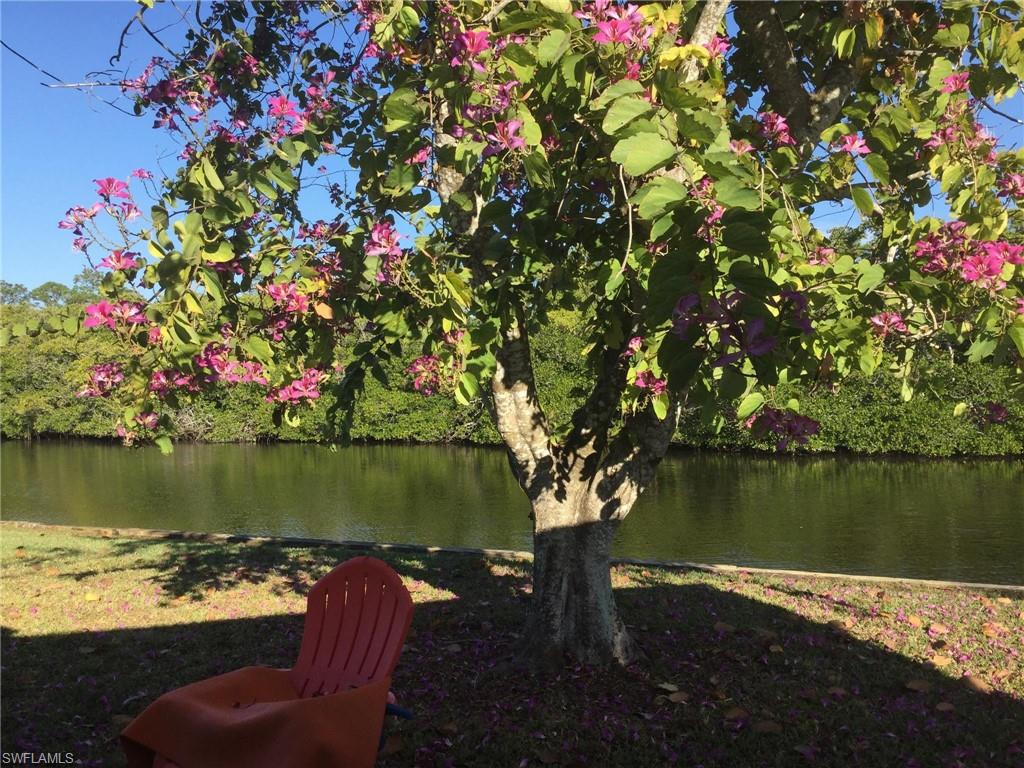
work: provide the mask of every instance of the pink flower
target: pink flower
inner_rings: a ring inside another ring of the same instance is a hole
[[[1019,297],[1015,299],[1016,305],[1016,313],[1019,315],[1024,315],[1024,297]]]
[[[776,112],[770,111],[758,113],[762,136],[781,146],[792,145],[797,144],[790,134],[787,120]]]
[[[111,329],[116,328],[116,321],[112,315],[115,305],[105,299],[97,303],[85,307],[85,319],[83,323],[84,327],[88,328],[100,326],[105,326]]]
[[[515,120],[504,122],[496,122],[494,133],[486,134],[489,145],[484,151],[484,156],[490,156],[506,150],[512,151],[526,148],[525,140],[517,134],[522,125],[522,121]]]
[[[749,142],[743,139],[729,141],[729,145],[733,152],[740,155],[746,154],[752,152],[754,149],[753,145]]]
[[[365,253],[369,256],[401,256],[402,251],[398,243],[400,236],[393,228],[389,221],[379,221],[372,227],[370,235],[365,246]]]
[[[431,151],[429,146],[425,146],[421,148],[409,158],[408,163],[415,165],[425,165],[429,160]]]
[[[950,93],[962,91],[966,91],[968,86],[969,72],[960,72],[949,75],[943,79],[943,85],[939,92],[943,93]]]
[[[873,331],[884,338],[893,332],[907,333],[907,328],[900,314],[893,312],[883,312],[875,315],[870,318],[870,322],[873,327]]]
[[[120,321],[126,324],[143,324],[147,322],[147,319],[143,313],[144,306],[142,304],[128,301],[121,301],[112,308],[111,315],[116,321]]]
[[[116,362],[110,362],[93,366],[90,371],[89,385],[77,393],[75,397],[107,397],[124,379],[124,373],[121,365]]]
[[[811,265],[822,266],[830,264],[835,256],[835,250],[827,247],[818,247],[808,258],[807,263]]]
[[[871,151],[862,138],[855,134],[850,134],[841,137],[837,143],[838,149],[855,156],[869,154]]]
[[[139,253],[130,252],[126,252],[122,250],[113,250],[107,257],[100,261],[98,266],[116,271],[121,270],[130,270],[138,268],[140,263],[136,258]]]
[[[161,343],[162,339],[162,332],[160,326],[154,326],[149,329],[147,336],[147,344],[153,345]]]
[[[74,206],[66,211],[65,219],[61,221],[57,225],[59,229],[72,230],[77,234],[81,234],[81,227],[87,221],[93,218],[104,208],[103,204],[96,202],[88,210],[80,206]]]
[[[1011,198],[1017,200],[1024,198],[1024,174],[1018,173],[1003,176],[998,182],[999,196]]]
[[[980,249],[986,254],[1001,259],[1006,262],[1011,264],[1018,265],[1024,264],[1024,245],[1013,244],[1003,241],[994,242],[986,241],[979,244]]]
[[[426,396],[434,395],[441,386],[441,361],[436,355],[425,355],[417,358],[406,368],[405,372],[413,376],[413,386],[416,391]]]
[[[299,403],[303,401],[311,401],[320,398],[319,385],[328,378],[328,374],[318,369],[312,368],[306,370],[301,377],[282,387],[278,388],[267,395],[267,400],[271,401]]]
[[[158,427],[158,417],[156,413],[152,412],[144,412],[136,415],[135,420],[143,429],[154,430]]]
[[[722,56],[728,52],[730,48],[730,41],[728,37],[723,37],[716,34],[709,43],[706,44],[705,47],[713,58]]]
[[[130,175],[134,178],[137,178],[143,180],[148,180],[153,178],[153,174],[147,170],[139,168],[132,171]]]
[[[1005,284],[1000,278],[1004,263],[1003,255],[997,250],[988,250],[981,248],[977,252],[965,259],[960,265],[960,273],[965,282],[974,283],[990,288],[1002,288]]]
[[[270,107],[268,113],[270,117],[285,119],[292,118],[297,118],[299,114],[296,109],[297,104],[289,99],[286,95],[282,94],[274,97],[270,97],[268,101]]]
[[[479,60],[480,55],[491,48],[489,37],[489,31],[486,29],[466,30],[455,37],[452,47],[454,54],[450,62],[452,67],[457,67],[469,62],[476,71],[484,72],[485,68]]]
[[[620,356],[624,358],[631,357],[637,353],[642,347],[645,338],[641,336],[635,336],[630,338],[624,350]]]
[[[637,389],[646,390],[653,396],[659,395],[667,390],[667,380],[656,377],[651,370],[646,370],[637,374],[633,384]]]
[[[603,44],[613,44],[617,43],[628,44],[631,42],[633,33],[633,23],[627,18],[625,19],[608,19],[597,23],[596,26],[598,31],[594,37],[594,41]]]
[[[755,434],[763,436],[769,434],[781,438],[776,446],[778,451],[784,451],[794,441],[799,444],[806,444],[810,436],[818,434],[821,425],[809,417],[801,415],[791,411],[784,411],[769,407],[765,407],[757,416],[749,418],[745,423]]]
[[[265,289],[268,296],[278,305],[283,307],[285,311],[300,314],[307,312],[309,308],[309,296],[299,291],[297,284],[293,283],[281,284],[270,284]]]
[[[103,198],[108,201],[113,197],[117,197],[127,199],[131,198],[127,183],[111,177],[101,179],[93,179],[97,186],[97,193]]]

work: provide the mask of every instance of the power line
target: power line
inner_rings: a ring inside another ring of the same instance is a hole
[[[0,40],[0,45],[14,55],[47,77],[55,81],[61,86],[73,88],[94,95],[90,87],[97,84],[80,84],[78,83],[70,84],[37,64],[2,40]],[[137,117],[134,113],[128,111],[118,105],[111,100],[108,100],[97,97],[101,101],[122,113],[132,117]],[[45,83],[39,83],[45,87],[51,88],[54,87]]]

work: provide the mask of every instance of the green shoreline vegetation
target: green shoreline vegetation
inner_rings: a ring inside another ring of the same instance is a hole
[[[548,673],[523,672],[515,661],[530,592],[527,562],[472,554],[379,552],[401,575],[417,602],[413,627],[392,685],[400,702],[418,714],[410,723],[391,723],[380,765],[565,766],[703,765],[707,766],[1016,765],[1024,746],[1018,726],[1024,713],[1024,603],[1017,594],[741,572],[727,575],[641,566],[616,566],[612,574],[618,605],[646,656],[632,667],[595,670],[579,666]],[[3,739],[6,750],[68,750],[85,766],[123,766],[116,735],[129,720],[165,690],[249,664],[290,667],[301,636],[305,592],[326,570],[356,553],[343,547],[270,542],[233,543],[85,535],[52,527],[0,525],[4,670]]]
[[[903,402],[898,379],[882,371],[870,376],[855,374],[839,388],[776,387],[775,400],[783,404],[796,398],[802,412],[821,423],[821,430],[801,451],[933,456],[1008,456],[1024,454],[1024,419],[1012,365],[974,364],[942,357],[932,360],[912,400]],[[5,398],[0,414],[0,434],[9,439],[43,436],[111,438],[124,405],[116,395],[109,398],[77,398],[74,393],[86,383],[90,366],[117,358],[118,352],[112,333],[98,329],[72,337],[44,332],[12,339],[0,348],[0,388]],[[370,379],[354,414],[352,438],[360,440],[498,445],[502,441],[482,403],[468,410],[442,394],[427,398],[411,390],[404,367],[416,355],[411,349],[407,360],[386,365],[387,385]],[[315,441],[325,435],[332,399],[328,394],[303,413],[299,425],[275,424],[273,407],[259,387],[248,385],[209,391],[173,414],[180,439],[212,442]],[[588,390],[591,378],[585,363],[578,317],[559,311],[532,342],[541,399],[553,422],[563,422]],[[19,285],[3,284],[0,325],[40,323],[49,307],[84,304],[95,295],[96,273],[81,274],[71,288],[52,282],[30,291]],[[774,451],[773,441],[757,438],[736,419],[728,420],[718,429],[694,410],[684,413],[674,444],[705,449]]]

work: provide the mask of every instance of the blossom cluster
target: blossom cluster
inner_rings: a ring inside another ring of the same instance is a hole
[[[83,324],[85,328],[104,326],[110,329],[115,329],[119,323],[127,325],[143,324],[147,321],[143,311],[144,307],[141,303],[128,301],[112,302],[104,299],[96,303],[85,306],[85,318]]]
[[[1006,284],[1002,276],[1006,265],[1024,265],[1024,246],[1001,241],[980,241],[969,238],[966,232],[967,225],[961,221],[953,221],[944,225],[938,230],[914,244],[914,256],[925,261],[921,268],[923,272],[934,274],[957,272],[964,281],[986,289],[1001,290]]]
[[[784,451],[794,442],[800,445],[806,444],[811,436],[818,434],[820,426],[818,422],[811,418],[792,411],[767,407],[746,420],[745,425],[753,430],[755,434],[760,436],[773,435],[779,439],[776,445],[777,450]]]
[[[693,329],[698,328],[715,332],[723,348],[736,347],[734,351],[722,355],[713,362],[713,366],[720,367],[732,364],[746,357],[758,357],[767,354],[777,346],[779,339],[766,333],[764,318],[757,316],[745,319],[739,318],[739,310],[746,297],[741,291],[734,291],[721,298],[712,297],[708,299],[707,308],[701,311],[701,298],[695,293],[686,294],[679,299],[673,312],[671,333],[682,339],[687,339]],[[801,315],[806,309],[806,303],[798,301],[792,297],[800,295],[790,291],[784,301],[793,303]]]
[[[124,379],[124,372],[120,363],[114,362],[108,362],[93,366],[90,371],[89,378],[89,384],[84,388],[76,393],[76,397],[107,397]]]
[[[320,396],[319,386],[330,376],[326,372],[315,368],[310,368],[305,370],[302,376],[286,385],[273,390],[265,397],[268,402],[298,403],[317,400]]]

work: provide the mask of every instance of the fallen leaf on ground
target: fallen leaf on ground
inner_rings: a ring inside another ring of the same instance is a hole
[[[921,693],[927,693],[932,689],[932,685],[927,680],[915,679],[905,683],[905,688],[909,690]]]
[[[982,693],[991,693],[993,689],[991,685],[982,679],[972,675],[966,675],[961,679],[973,690]]]
[[[455,735],[460,731],[457,725],[454,721],[443,724],[438,727],[438,731],[445,734],[450,735]]]
[[[944,701],[938,703],[935,708],[936,710],[944,712],[950,712],[956,710],[953,704],[949,702]]]
[[[745,719],[749,717],[749,713],[744,709],[740,707],[732,707],[726,711],[724,715],[725,719],[733,721]]]
[[[658,684],[658,688],[671,692],[675,692],[679,691],[678,686],[672,683],[668,682],[663,682]]]
[[[691,697],[688,693],[681,691],[675,691],[668,696],[669,701],[676,703],[681,703],[689,701]]]
[[[907,617],[907,621],[912,627],[919,628],[923,626],[923,621],[921,617],[915,614],[912,614]]]
[[[734,626],[726,622],[719,621],[714,624],[714,628],[716,632],[725,633],[733,632],[736,628]]]
[[[87,592],[84,597],[85,602],[94,602],[100,600],[99,595],[93,592]]]
[[[997,598],[996,597],[996,601],[1002,604],[1011,604],[1012,600],[1010,598],[1003,596],[1001,596]]]
[[[768,734],[777,734],[782,732],[782,726],[777,722],[769,720],[756,721],[752,726],[752,730],[757,733]]]
[[[928,631],[933,634],[946,634],[949,632],[949,628],[945,625],[937,622],[934,622],[928,626]]]
[[[947,666],[952,663],[953,659],[947,656],[943,655],[936,654],[931,658],[931,662],[937,667],[943,667]]]
[[[777,644],[773,644],[769,646],[769,651],[772,653],[783,653],[784,651],[783,647]]]

